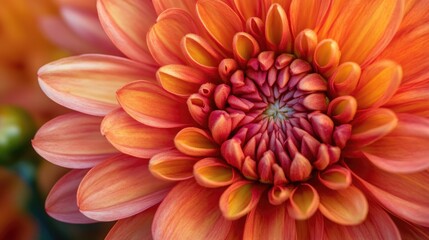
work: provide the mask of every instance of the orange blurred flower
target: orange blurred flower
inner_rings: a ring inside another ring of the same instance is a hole
[[[73,223],[119,220],[107,238],[202,239],[373,239],[428,238],[429,216],[429,164],[427,160],[429,139],[428,83],[429,11],[425,1],[382,0],[368,1],[270,1],[220,0],[142,1],[98,0],[98,12],[103,28],[116,46],[127,58],[93,54],[62,59],[39,69],[39,81],[42,88],[51,99],[77,112],[58,117],[41,128],[32,143],[38,153],[55,164],[74,169],[60,179],[50,192],[46,204],[47,212],[56,219]]]

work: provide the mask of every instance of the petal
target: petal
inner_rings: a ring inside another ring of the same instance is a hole
[[[403,0],[398,1],[394,0],[376,0],[369,2],[362,0],[355,0],[352,2],[348,1],[346,2],[340,1],[334,2],[319,33],[320,39],[331,38],[336,40],[342,52],[341,62],[352,61],[362,65],[366,65],[379,55],[391,40],[396,32],[402,20],[404,4]]]
[[[229,52],[232,52],[232,40],[235,34],[235,33],[242,32],[243,28],[241,20],[239,17],[228,5],[221,1],[217,0],[201,0],[197,2],[196,7],[198,16],[205,28],[214,40],[224,49]]]
[[[52,217],[60,221],[71,223],[92,223],[97,221],[84,216],[79,210],[77,204],[76,197],[79,185],[83,177],[87,174],[88,170],[84,169],[82,170],[72,170],[61,178],[52,188],[46,200],[45,205],[46,212]]]
[[[361,159],[348,159],[347,164],[356,178],[357,177],[365,188],[375,197],[382,206],[397,216],[412,223],[418,224],[429,228],[429,185],[425,183],[429,182],[429,172],[427,171],[409,174],[389,173],[378,168],[365,159],[359,158]]]
[[[234,35],[232,46],[233,44],[233,53],[236,60],[243,65],[245,65],[249,59],[256,56],[260,51],[259,45],[257,41],[253,36],[249,34],[244,32],[241,32]]]
[[[69,168],[88,168],[94,166],[106,159],[119,153],[100,133],[100,125],[103,118],[86,115],[79,113],[70,113],[51,120],[39,129],[32,142],[34,149],[44,158],[57,165]]]
[[[193,165],[200,159],[196,158],[190,157],[176,150],[172,150],[160,153],[154,156],[150,160],[149,165],[149,169],[154,176],[164,180],[176,181],[185,180],[193,177]]]
[[[188,97],[192,94],[198,92],[199,87],[203,84],[207,82],[207,78],[205,74],[201,71],[195,68],[184,65],[167,65],[158,69],[156,76],[158,81],[165,90],[169,92],[178,96],[184,97]]]
[[[91,169],[83,179],[80,185],[77,193],[78,205],[81,212],[91,218],[101,221],[111,221],[132,216],[149,208],[162,201],[170,190],[172,182],[162,181],[152,176],[148,168],[148,160],[136,158],[125,155],[119,155],[102,163]]]
[[[291,25],[291,29],[294,36],[296,36],[303,30],[307,28],[312,29],[318,31],[326,16],[329,11],[331,3],[331,0],[292,0],[291,3],[289,13]]]
[[[153,69],[139,63],[124,58],[102,55],[91,54],[65,58],[48,64],[42,67],[38,72],[39,78],[39,84],[46,95],[56,102],[71,109],[91,115],[101,116],[105,115],[117,107],[117,103],[115,93],[120,87],[132,81],[139,79],[154,79],[154,73]]]
[[[407,114],[398,114],[399,121],[396,128],[386,136],[366,147],[362,150],[365,156],[375,165],[380,168],[390,172],[407,173],[422,171],[429,168],[429,162],[427,157],[429,156],[429,121],[428,119]]]
[[[416,86],[415,88],[409,89],[401,88],[390,100],[386,105],[386,107],[396,112],[409,113],[417,115],[428,118],[429,116],[429,101],[427,101],[429,98],[429,86],[422,87]]]
[[[157,205],[148,209],[143,212],[128,218],[119,220],[111,229],[105,239],[106,240],[115,240],[119,239],[128,240],[134,240],[143,239],[152,240],[152,235],[151,228],[153,219],[157,209]]]
[[[393,240],[400,240],[401,238],[398,229],[395,224],[387,213],[374,202],[370,202],[368,215],[365,221],[359,225],[353,226],[345,226],[329,221],[325,221],[325,235],[326,239],[338,240],[349,239],[367,239],[382,240],[386,239]]]
[[[144,63],[151,66],[156,65],[150,54],[147,46],[145,37],[149,29],[155,22],[156,14],[151,1],[129,0],[131,1],[113,0],[99,0],[97,3],[97,7],[100,21],[106,33],[115,45],[119,49],[130,58]]]
[[[359,65],[353,62],[344,62],[335,69],[332,75],[329,79],[329,92],[334,96],[342,96],[349,95],[354,92],[358,84],[361,74],[361,69]]]
[[[204,187],[213,188],[224,186],[227,186],[231,184],[236,181],[239,177],[233,168],[222,160],[217,158],[204,158],[196,163],[193,168],[194,168],[194,176],[197,183]]]
[[[245,21],[252,17],[258,17],[263,19],[264,18],[265,10],[264,1],[255,1],[251,4],[249,4],[248,0],[234,0],[233,2],[234,6],[237,10],[244,22]]]
[[[144,125],[136,121],[121,109],[114,111],[105,117],[101,125],[101,131],[108,141],[120,151],[133,156],[144,158],[149,158],[158,153],[175,148],[173,140],[179,129],[168,129],[156,128]]]
[[[327,187],[331,189],[336,190],[344,189],[349,187],[352,181],[352,179],[351,172],[347,169],[338,165],[334,166],[333,166],[322,172],[319,172],[318,177],[319,181]]]
[[[170,8],[177,8],[186,10],[189,13],[194,16],[196,13],[195,7],[197,0],[152,0],[155,9],[159,16],[162,12]]]
[[[292,192],[287,206],[288,211],[290,216],[298,220],[305,220],[309,218],[317,211],[319,204],[319,196],[316,190],[311,185],[304,183],[295,188]]]
[[[396,218],[393,218],[394,221],[400,232],[402,239],[406,240],[423,239],[429,239],[429,228],[427,227],[423,227],[413,224],[411,224],[405,221],[400,220]]]
[[[401,82],[402,78],[402,70],[401,66],[393,62],[389,61],[380,61],[372,64],[363,70],[358,86],[353,95],[356,99],[358,104],[358,109],[373,108],[379,107],[389,101],[391,97],[395,94]]]
[[[265,36],[268,46],[273,50],[285,51],[290,52],[292,49],[292,38],[289,27],[289,24],[286,13],[282,6],[278,4],[272,4],[267,13],[265,24]]]
[[[167,92],[156,83],[142,80],[130,83],[118,90],[117,95],[118,100],[123,109],[132,117],[143,124],[154,127],[163,128],[168,128],[179,127],[189,125],[193,122],[184,99]]]
[[[231,227],[231,222],[224,218],[218,207],[218,200],[221,194],[221,190],[212,189],[201,187],[192,180],[187,180],[175,186],[160,205],[154,219],[152,227],[153,238],[156,240],[167,239],[193,239],[197,240],[210,239],[225,239]]]
[[[218,155],[219,147],[214,142],[208,133],[201,129],[192,127],[188,127],[183,129],[178,133],[174,139],[175,146],[181,152],[191,156],[203,156],[201,157],[210,156],[214,156]]]
[[[318,190],[320,197],[320,202],[319,209],[324,216],[330,220],[336,223],[343,225],[356,225],[362,223],[366,219],[368,212],[368,203],[364,194],[357,188],[352,185],[345,189],[339,190],[333,190],[320,186]]]
[[[235,220],[240,218],[244,216],[249,213],[252,209],[256,207],[263,192],[266,186],[261,185],[248,181],[239,181],[234,183],[225,190],[220,199],[219,203],[220,209],[223,215],[226,219]]]

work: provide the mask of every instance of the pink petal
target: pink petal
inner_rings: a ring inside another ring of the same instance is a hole
[[[69,223],[92,223],[97,221],[89,218],[88,218],[81,213],[78,208],[76,198],[79,184],[80,184],[82,179],[88,172],[87,168],[82,170],[72,170],[61,178],[53,187],[47,197],[45,205],[46,210],[49,215],[57,220]]]
[[[170,190],[172,182],[162,181],[152,176],[148,168],[148,160],[136,158],[125,155],[120,155],[104,162],[91,169],[82,181],[79,187],[77,195],[79,209],[82,213],[91,218],[101,221],[111,221],[132,216],[149,208],[162,201]]]
[[[226,220],[219,211],[218,200],[223,190],[212,189],[201,187],[192,180],[187,180],[176,185],[170,192],[159,207],[154,219],[152,227],[153,238],[156,240],[169,239],[193,239],[197,240],[212,239],[225,239],[231,227],[231,221]]]
[[[91,54],[65,58],[48,64],[39,69],[39,84],[46,95],[56,102],[71,109],[91,115],[102,116],[113,110],[118,106],[115,93],[118,89],[127,83],[139,79],[154,79],[155,77],[153,69],[139,63],[123,58],[104,55]]]
[[[34,149],[43,157],[49,161],[57,165],[69,168],[88,168],[94,166],[106,159],[119,153],[100,133],[100,125],[103,118],[86,115],[79,113],[70,113],[51,120],[39,129],[32,142]]]

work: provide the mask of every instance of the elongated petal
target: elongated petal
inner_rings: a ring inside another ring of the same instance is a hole
[[[170,128],[191,125],[193,121],[188,111],[188,109],[184,99],[167,92],[156,83],[142,80],[143,81],[137,81],[126,85],[117,92],[117,97],[119,102],[125,111],[132,117],[143,124],[154,127],[163,128]]]
[[[136,240],[143,239],[152,240],[152,233],[151,228],[153,219],[157,209],[157,205],[148,209],[143,212],[131,217],[117,221],[117,222],[111,229],[105,239],[106,240],[116,240],[120,239],[125,240]]]
[[[378,0],[368,2],[364,0],[355,0],[346,2],[338,1],[334,1],[332,6],[322,27],[319,32],[320,39],[331,38],[337,41],[339,46],[341,46],[342,55],[341,62],[352,61],[365,65],[378,56],[392,39],[400,24],[403,16],[404,1],[388,0],[390,1]]]
[[[101,221],[111,221],[128,217],[141,212],[153,206],[161,201],[169,191],[172,185],[172,182],[162,181],[152,176],[148,168],[148,160],[136,158],[125,155],[120,155],[104,162],[91,169],[83,179],[79,187],[77,195],[79,209],[82,213],[91,218]]]
[[[429,172],[425,171],[409,174],[389,173],[378,168],[365,159],[359,158],[361,159],[349,159],[347,164],[355,175],[364,186],[378,201],[382,206],[397,216],[403,219],[429,228],[429,185],[425,183],[429,182]]]
[[[325,221],[325,238],[335,240],[352,239],[367,239],[382,240],[386,239],[399,240],[401,239],[398,229],[395,224],[389,216],[384,209],[380,208],[375,202],[371,202],[369,209],[368,216],[364,222],[356,226],[345,226],[331,222],[332,221]]]
[[[353,94],[357,101],[358,105],[358,109],[373,108],[379,107],[389,101],[391,97],[395,94],[401,82],[402,78],[402,68],[397,64],[393,62],[389,61],[380,61],[372,64],[362,72],[362,75],[356,90]]]
[[[251,4],[246,0],[234,0],[233,2],[234,6],[237,10],[244,22],[245,21],[252,17],[259,17],[259,18],[263,19],[265,14],[265,10],[264,1],[255,1]]]
[[[203,38],[201,36],[193,34],[188,34],[181,40],[181,49],[185,57],[189,63],[199,69],[204,71],[209,74],[210,78],[217,74],[217,68],[219,64],[222,59],[221,55]]]
[[[152,227],[153,238],[156,240],[169,239],[193,239],[197,240],[212,239],[225,239],[231,227],[231,221],[225,219],[220,211],[218,207],[218,201],[222,190],[205,188],[200,186],[192,180],[187,180],[175,186],[160,205],[154,219]]]
[[[327,188],[320,186],[318,190],[320,197],[320,202],[319,209],[324,216],[330,220],[339,224],[344,225],[356,225],[362,223],[366,219],[368,212],[368,203],[364,194],[357,188],[352,185],[345,189],[341,190],[331,190]]]
[[[100,133],[100,125],[103,118],[86,115],[79,113],[70,113],[56,118],[47,123],[39,129],[32,142],[34,149],[44,158],[57,165],[70,168],[88,168],[93,166],[112,156],[116,155],[118,152]]]
[[[291,28],[292,32],[295,37],[298,33],[307,28],[312,29],[318,30],[323,22],[327,13],[328,13],[331,4],[331,0],[293,0],[291,2],[289,16],[290,14]]]
[[[274,50],[284,51],[284,50],[288,51],[292,51],[292,39],[289,27],[289,24],[285,10],[281,6],[280,4],[273,4],[270,8],[267,13],[265,26],[265,37],[270,48]]]
[[[61,178],[53,187],[50,192],[46,200],[45,205],[46,210],[49,215],[57,220],[69,223],[92,223],[97,221],[83,215],[79,210],[76,199],[79,184],[88,171],[87,168],[83,170],[73,170],[68,173]]]
[[[138,79],[154,79],[154,70],[139,63],[123,58],[104,55],[91,54],[65,58],[48,64],[42,67],[38,72],[39,78],[39,84],[46,95],[56,102],[71,109],[91,115],[102,116],[113,110],[118,106],[115,95],[116,91],[125,84]]]
[[[399,121],[397,126],[391,133],[366,147],[362,150],[365,156],[373,163],[377,166],[385,170],[390,172],[407,173],[423,171],[429,168],[428,153],[429,155],[429,121],[428,119],[407,114],[398,114]]]
[[[151,1],[129,0],[131,1],[113,0],[101,0],[97,2],[98,13],[103,28],[114,44],[126,55],[132,59],[154,66],[155,64],[153,59],[148,50],[145,37],[150,28],[155,22],[156,14]]]
[[[429,101],[427,101],[429,98],[429,86],[422,87],[418,86],[411,89],[400,89],[391,99],[386,105],[386,107],[396,112],[413,114],[424,117],[429,118]]]
[[[394,221],[396,225],[400,232],[402,239],[404,240],[425,239],[429,239],[429,229],[428,227],[424,227],[409,223],[405,221],[400,220],[396,218],[393,218]]]
[[[190,67],[185,65],[168,65],[162,67],[157,71],[156,76],[158,81],[165,90],[169,92],[178,96],[187,97],[194,93],[198,92],[199,87],[204,83],[208,81],[204,73],[195,68]]]
[[[193,177],[193,167],[195,163],[199,160],[198,158],[190,157],[176,150],[170,150],[172,151],[163,152],[156,155],[151,158],[149,164],[149,169],[154,176],[164,180],[177,181],[188,179]]]
[[[127,113],[120,109],[119,110],[114,111],[105,117],[101,125],[101,131],[110,143],[122,152],[134,156],[144,158],[149,158],[158,153],[175,148],[173,140],[179,129],[169,129],[156,128],[144,125],[130,117]]]
[[[191,156],[200,156],[204,157],[209,156],[214,156],[218,155],[219,147],[215,144],[213,140],[208,133],[201,129],[192,127],[190,127],[181,130],[174,139],[175,146],[181,152]]]
[[[219,0],[201,0],[197,2],[196,8],[199,18],[206,29],[215,41],[225,50],[232,53],[232,40],[235,34],[235,33],[242,32],[243,28],[241,20],[237,14],[226,4]]]

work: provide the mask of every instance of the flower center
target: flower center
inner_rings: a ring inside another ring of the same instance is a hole
[[[268,107],[264,113],[266,117],[273,121],[281,121],[286,120],[291,118],[294,112],[294,110],[286,104],[279,102],[281,101],[276,101],[275,103],[271,103]]]

